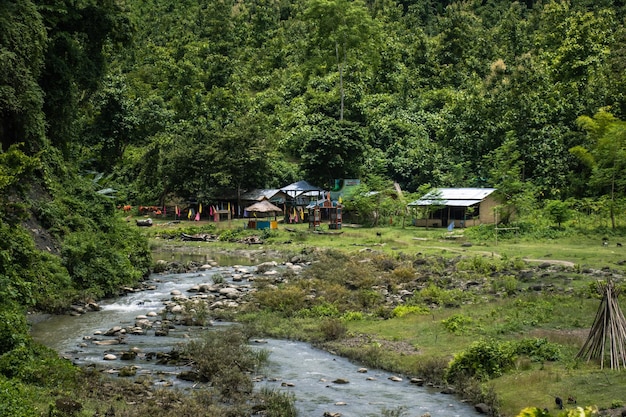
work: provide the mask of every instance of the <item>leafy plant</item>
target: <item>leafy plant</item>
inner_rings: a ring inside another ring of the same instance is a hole
[[[426,307],[422,306],[412,305],[400,305],[395,307],[391,313],[392,317],[403,317],[409,314],[417,314],[421,315],[430,313],[430,309]]]
[[[513,344],[509,342],[502,342],[491,339],[484,339],[473,343],[461,353],[456,355],[450,365],[446,377],[448,381],[454,381],[458,378],[463,377],[474,377],[483,380],[500,376],[507,370],[513,366],[516,357],[515,348]]]
[[[469,317],[465,316],[461,314],[454,314],[441,322],[445,329],[454,334],[460,334],[464,333],[468,330],[468,326],[472,324],[473,320]]]

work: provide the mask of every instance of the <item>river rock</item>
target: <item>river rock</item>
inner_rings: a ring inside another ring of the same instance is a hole
[[[452,387],[446,387],[439,393],[444,394],[455,394],[455,389]]]
[[[388,379],[394,382],[401,382],[404,380],[400,377],[396,376],[392,376],[388,377]]]
[[[421,417],[431,417],[431,414],[428,412],[427,412],[423,414],[422,413]]]
[[[182,292],[179,290],[172,290],[170,293],[170,295],[174,296],[178,296],[182,295]]]
[[[183,310],[182,306],[178,305],[174,305],[171,309],[170,311],[174,314],[178,314],[182,313]]]
[[[213,266],[209,264],[206,264],[202,265],[197,269],[202,270],[208,270],[212,268]]]
[[[169,332],[169,329],[166,327],[162,327],[160,328],[155,330],[155,336],[168,336]]]
[[[368,371],[368,369],[366,368],[360,368],[356,371],[359,373],[367,373]]]
[[[330,412],[326,411],[325,413],[324,411],[323,417],[341,417],[342,415],[341,413],[337,412]]]
[[[146,318],[144,319],[136,320],[135,323],[135,327],[139,327],[143,329],[148,329],[152,327],[152,322]]]
[[[482,414],[489,414],[491,413],[491,409],[487,404],[483,403],[478,403],[480,404],[476,404],[474,407],[476,411]]]
[[[158,314],[156,312],[152,311],[150,312],[148,312],[147,315],[149,317],[156,317]]]
[[[117,360],[117,356],[113,354],[109,353],[104,355],[103,359],[108,361]]]
[[[87,302],[86,308],[90,310],[91,311],[100,311],[101,309],[100,305],[94,302],[89,302],[88,304]]]
[[[231,287],[227,287],[219,290],[219,293],[229,298],[238,298],[239,296],[239,290],[236,288]]]
[[[282,382],[281,385],[283,387],[294,387],[295,385],[294,383],[288,382]]]
[[[424,379],[420,378],[411,378],[409,382],[418,386],[423,386],[425,382]]]
[[[118,334],[122,332],[123,328],[120,326],[115,326],[111,328],[104,333],[105,336],[113,336]]]
[[[126,351],[121,353],[120,358],[122,360],[132,360],[136,359],[137,355],[137,353],[131,350],[130,351]]]
[[[333,383],[338,384],[348,384],[349,382],[350,381],[344,378],[338,378],[334,380]]]

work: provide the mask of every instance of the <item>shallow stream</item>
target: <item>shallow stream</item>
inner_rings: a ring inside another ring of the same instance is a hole
[[[256,383],[258,387],[265,386],[294,393],[299,416],[321,416],[326,412],[338,412],[344,417],[380,416],[386,410],[406,409],[406,416],[420,416],[428,412],[432,417],[471,417],[480,415],[470,405],[459,402],[455,397],[412,384],[403,375],[401,382],[388,379],[395,375],[382,371],[369,369],[366,373],[358,372],[361,366],[346,359],[314,348],[305,343],[271,339],[252,345],[271,352],[268,366],[258,372],[265,377]],[[101,303],[102,310],[77,316],[55,316],[32,323],[32,335],[36,340],[56,350],[62,355],[81,365],[95,364],[110,370],[113,375],[117,369],[131,365],[138,367],[137,375],[150,374],[156,383],[191,390],[193,385],[174,377],[184,368],[156,364],[156,361],[138,358],[132,361],[104,361],[105,353],[118,354],[135,347],[144,352],[169,352],[177,344],[203,331],[215,331],[229,323],[220,323],[204,328],[177,326],[166,336],[155,337],[153,331],[145,335],[127,335],[123,345],[96,345],[93,341],[111,339],[95,333],[105,331],[115,326],[125,327],[134,323],[137,316],[163,310],[163,303],[171,298],[171,291],[178,290],[184,294],[191,286],[211,282],[212,275],[216,273],[228,278],[236,266],[224,266],[225,259],[221,259],[222,265],[202,272],[175,274],[154,274],[149,278],[154,290],[132,293],[114,300],[109,300]],[[338,379],[345,379],[350,383],[340,384],[332,382]],[[244,281],[241,285],[250,284]]]

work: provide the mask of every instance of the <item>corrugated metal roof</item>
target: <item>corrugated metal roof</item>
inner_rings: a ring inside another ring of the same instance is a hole
[[[311,191],[324,191],[324,190],[311,184],[304,180],[296,182],[281,188],[280,190],[286,192],[294,192],[299,193]]]
[[[255,189],[242,194],[241,199],[249,201],[259,201],[265,199],[271,200],[275,196],[280,193],[281,194],[285,194],[281,190],[277,189]]]
[[[427,206],[434,205],[467,207],[479,203],[496,190],[495,188],[439,188],[428,193],[419,199],[409,203],[409,206]]]

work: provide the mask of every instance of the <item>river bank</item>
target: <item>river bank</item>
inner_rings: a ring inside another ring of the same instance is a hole
[[[545,392],[578,398],[578,404],[596,405],[607,414],[619,411],[621,392],[614,387],[626,382],[619,372],[597,372],[598,363],[582,363],[574,359],[586,335],[599,304],[590,283],[610,278],[622,279],[624,257],[612,249],[608,257],[590,250],[583,253],[583,239],[538,243],[499,241],[498,252],[484,250],[490,247],[461,237],[450,241],[434,230],[416,240],[414,233],[397,230],[347,230],[342,236],[314,236],[300,230],[297,240],[292,232],[278,231],[269,236],[262,248],[297,253],[303,250],[329,251],[333,254],[314,263],[314,271],[303,280],[291,280],[268,292],[261,290],[256,302],[264,306],[261,310],[241,313],[239,320],[258,329],[267,336],[310,341],[347,357],[410,375],[422,376],[438,385],[445,381],[447,367],[456,356],[463,353],[475,342],[493,340],[502,343],[532,340],[559,346],[560,359],[551,362],[520,354],[506,366],[502,375],[471,383],[457,391],[458,395],[490,396],[501,414],[510,416],[529,406],[545,407],[557,414],[553,400]],[[520,381],[524,381],[525,392],[517,391]],[[595,384],[603,390],[589,389]]]

